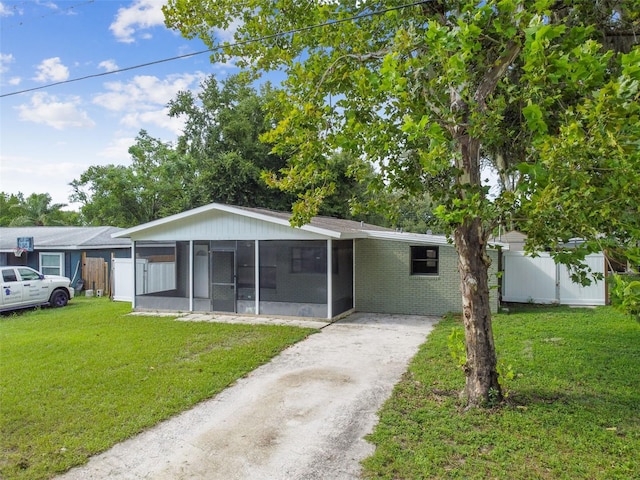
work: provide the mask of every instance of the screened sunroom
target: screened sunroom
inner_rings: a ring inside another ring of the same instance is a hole
[[[135,241],[135,307],[141,309],[242,313],[330,318],[353,308],[353,240],[201,240],[168,242],[167,241]]]
[[[330,219],[321,220],[332,224],[292,228],[288,223],[289,214],[280,212],[213,204],[127,230],[119,235],[131,238],[133,246],[135,286],[133,305],[135,309],[210,312],[332,318],[354,308],[354,243],[351,233],[367,227],[359,222]]]

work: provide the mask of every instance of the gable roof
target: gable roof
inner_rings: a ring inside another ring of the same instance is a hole
[[[125,238],[116,238],[112,235],[124,230],[121,228],[108,226],[92,227],[84,227],[62,226],[58,227],[36,226],[29,227],[0,227],[0,251],[5,252],[11,251],[16,247],[17,237],[33,237],[35,250],[76,250],[130,248],[132,242]]]
[[[289,221],[292,215],[291,213],[259,208],[233,206],[215,203],[200,207],[114,233],[115,238],[131,237],[131,235],[210,212],[224,212],[291,228]],[[311,222],[298,228],[303,231],[311,232],[331,238],[341,239],[360,238],[366,237],[366,231],[384,231],[393,232],[394,230],[357,221],[318,216],[312,218]]]
[[[396,241],[408,243],[428,245],[447,245],[453,247],[453,245],[445,235],[437,235],[403,232],[388,228],[352,220],[347,220],[330,217],[317,216],[312,218],[310,222],[298,229],[335,239],[348,239],[365,238]],[[165,226],[211,212],[222,212],[263,221],[269,223],[292,228],[289,222],[292,214],[288,212],[276,211],[267,209],[233,206],[216,203],[212,203],[204,206],[114,233],[114,238],[124,238],[159,227]],[[491,241],[490,246],[498,246],[508,250],[509,245],[501,242]]]

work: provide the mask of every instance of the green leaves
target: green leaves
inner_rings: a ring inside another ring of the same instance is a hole
[[[529,127],[532,131],[540,133],[546,133],[548,129],[543,117],[543,113],[541,109],[537,104],[530,103],[522,109],[522,113],[527,121]]]
[[[610,277],[610,286],[611,302],[614,307],[625,314],[630,315],[640,322],[640,276],[636,275],[634,276],[630,275],[626,276],[615,274]]]
[[[215,44],[215,29],[227,28],[233,20],[243,20],[234,35],[239,44],[215,58],[237,56],[254,76],[279,68],[286,76],[281,94],[268,104],[275,127],[262,136],[288,164],[271,170],[270,182],[297,197],[296,218],[308,218],[338,184],[329,172],[333,154],[345,154],[349,162],[366,162],[378,178],[368,184],[391,195],[399,191],[420,197],[428,192],[440,219],[450,230],[479,217],[486,236],[496,224],[510,220],[529,232],[532,245],[540,249],[560,245],[565,238],[584,237],[586,250],[617,244],[627,250],[640,236],[638,204],[640,162],[638,155],[640,132],[640,53],[625,33],[637,28],[637,2],[620,2],[611,7],[598,2],[571,2],[508,0],[432,2],[376,15],[376,6],[354,0],[335,3],[252,0],[247,3],[222,0],[214,2],[173,0],[166,8],[167,24],[179,28],[185,35],[199,35],[209,44]],[[482,181],[482,163],[495,165],[506,188],[490,201]],[[313,29],[324,21],[350,20]],[[277,36],[290,29],[300,30],[294,35]]]
[[[46,193],[40,194],[34,193],[25,198],[21,192],[16,195],[0,192],[0,226],[47,226],[74,225],[78,224],[78,213],[61,210],[66,204],[51,204],[52,199],[50,195]]]

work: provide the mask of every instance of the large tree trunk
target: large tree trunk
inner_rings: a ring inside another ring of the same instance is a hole
[[[486,252],[487,237],[482,227],[482,222],[478,217],[466,221],[455,229],[454,237],[459,259],[458,265],[460,274],[467,360],[464,368],[466,375],[465,395],[469,406],[479,406],[501,401],[502,393],[498,382],[497,361],[492,329],[488,279],[488,271],[491,261]]]

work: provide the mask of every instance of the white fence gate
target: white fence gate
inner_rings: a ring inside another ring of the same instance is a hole
[[[133,264],[131,258],[112,258],[112,280],[113,284],[112,299],[118,301],[127,301],[131,302],[133,299],[134,286],[133,281]]]
[[[568,269],[563,265],[557,265],[548,253],[540,253],[538,257],[533,258],[520,251],[505,251],[503,257],[502,301],[506,302],[529,303],[557,303],[567,305],[606,305],[606,292],[605,281],[592,281],[591,285],[585,287],[572,281]],[[605,273],[605,262],[603,254],[593,254],[586,257],[585,261],[593,272]]]
[[[144,259],[138,259],[136,273],[136,291],[140,294],[145,294],[175,289],[176,287],[176,278],[175,263],[171,262],[149,262]],[[131,258],[114,258],[112,262],[113,293],[112,298],[117,301],[132,301],[134,292],[133,275],[133,264]]]

